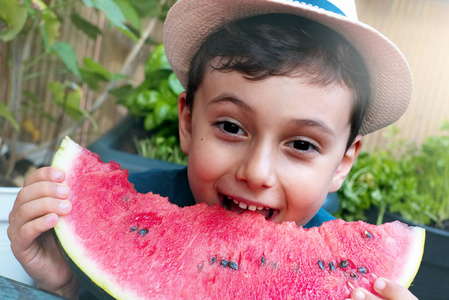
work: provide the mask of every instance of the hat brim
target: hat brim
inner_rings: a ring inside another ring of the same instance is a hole
[[[273,0],[211,0],[207,1],[195,0],[177,2],[168,13],[164,27],[164,45],[167,58],[183,87],[187,87],[189,67],[192,58],[206,38],[227,23],[250,16],[274,13],[286,13],[301,16],[321,23],[335,30],[357,49],[364,61],[369,74],[371,94],[370,103],[360,129],[360,134],[364,135],[389,125],[397,121],[408,108],[412,95],[413,90],[412,75],[406,59],[397,47],[381,33],[364,23],[330,12],[305,5],[298,2]]]

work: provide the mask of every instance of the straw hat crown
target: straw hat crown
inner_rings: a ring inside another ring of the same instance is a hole
[[[323,24],[335,30],[357,49],[364,61],[369,74],[371,94],[369,106],[359,132],[364,135],[389,125],[398,120],[408,108],[412,95],[413,86],[411,72],[406,60],[398,48],[380,32],[363,23],[358,21],[355,2],[351,0],[306,0],[302,1],[288,0],[179,0],[171,9],[167,16],[164,27],[164,44],[167,57],[175,73],[183,86],[187,85],[190,61],[206,38],[227,23],[251,16],[273,13],[286,13],[305,17]]]

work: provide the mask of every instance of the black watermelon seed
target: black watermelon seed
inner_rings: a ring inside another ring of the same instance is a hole
[[[278,268],[278,263],[275,263],[274,265],[274,269],[277,270]]]
[[[263,256],[262,256],[260,261],[262,266],[264,266],[266,261],[265,257]]]
[[[365,274],[367,273],[367,271],[366,267],[362,266],[359,268],[358,267],[358,272]]]
[[[235,270],[238,270],[238,263],[234,261],[230,261],[228,264],[228,268],[229,267]]]
[[[148,229],[144,229],[146,228],[139,230],[139,234],[142,235],[146,235],[148,233]]]
[[[198,266],[198,270],[200,271],[203,267],[203,265],[201,262]]]
[[[210,260],[211,264],[214,264],[216,262],[216,258],[214,255]]]
[[[227,267],[229,266],[229,261],[225,259],[223,259],[220,263],[222,266]]]
[[[130,231],[133,232],[137,230],[138,228],[135,226],[134,226],[130,228]]]
[[[299,268],[297,264],[295,264],[294,267],[295,272],[297,273],[299,270]]]
[[[323,260],[318,260],[318,264],[322,271],[323,270],[325,269],[323,262],[321,261]]]
[[[335,266],[332,261],[331,263],[330,261],[329,266],[329,268],[331,271],[335,271]]]
[[[340,268],[346,268],[349,264],[347,260],[343,260],[339,262],[338,265]]]
[[[351,272],[350,275],[351,278],[356,279],[357,279],[357,275]]]
[[[373,237],[372,235],[369,231],[365,230],[364,232],[364,236],[370,239],[374,238]]]

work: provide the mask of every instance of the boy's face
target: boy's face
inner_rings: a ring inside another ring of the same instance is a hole
[[[210,205],[217,204],[234,211],[255,210],[274,222],[291,221],[303,226],[314,216],[323,203],[327,194],[338,190],[356,158],[363,140],[360,135],[345,153],[350,130],[349,120],[354,96],[349,89],[340,85],[323,86],[304,83],[303,78],[279,76],[253,81],[246,79],[237,71],[221,72],[208,67],[203,81],[196,92],[192,112],[185,104],[185,93],[180,95],[178,107],[180,120],[180,134],[182,150],[189,155],[188,166],[189,183],[197,203],[204,202]]]

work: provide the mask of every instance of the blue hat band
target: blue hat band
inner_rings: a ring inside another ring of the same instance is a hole
[[[336,6],[330,2],[326,0],[308,0],[304,1],[296,0],[289,0],[293,2],[298,2],[306,5],[320,8],[346,17],[346,15]]]

